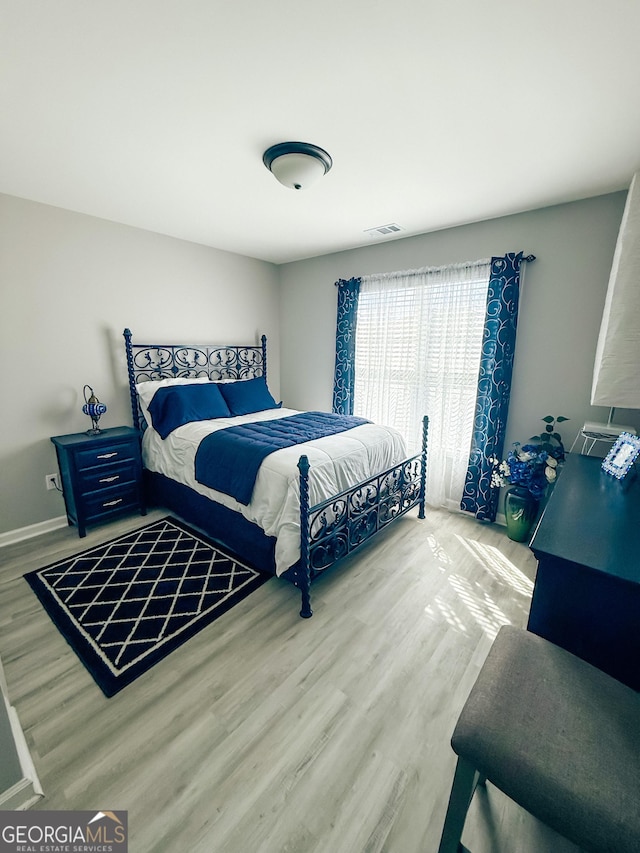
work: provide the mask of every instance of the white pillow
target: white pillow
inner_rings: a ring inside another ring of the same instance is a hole
[[[207,382],[209,381],[208,377],[181,377],[147,381],[139,383],[135,386],[142,412],[149,426],[151,423],[151,418],[148,411],[148,407],[156,392],[160,388],[175,385],[193,384]]]

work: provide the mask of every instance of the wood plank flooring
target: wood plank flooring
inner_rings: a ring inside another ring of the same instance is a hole
[[[314,618],[299,619],[299,595],[289,583],[273,579],[110,700],[105,698],[45,613],[21,575],[166,514],[159,511],[93,530],[81,541],[73,529],[62,530],[0,549],[0,650],[12,703],[17,710],[45,795],[35,809],[127,809],[131,853],[436,853],[455,762],[449,741],[457,717],[501,623],[526,624],[536,562],[526,546],[510,541],[499,527],[430,508],[424,521],[410,514],[388,529],[382,537],[319,579],[312,589]],[[575,849],[489,786],[476,794],[462,841],[475,853],[575,853]]]

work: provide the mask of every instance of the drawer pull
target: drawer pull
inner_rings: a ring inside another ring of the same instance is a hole
[[[115,452],[111,452],[97,455],[96,459],[108,459],[118,455],[118,451],[113,451]]]
[[[116,506],[117,505],[122,502],[123,502],[123,498],[119,498],[114,500],[106,502],[102,504],[103,508]]]
[[[111,483],[120,479],[120,475],[112,475],[114,476],[100,478],[98,482],[103,483]]]

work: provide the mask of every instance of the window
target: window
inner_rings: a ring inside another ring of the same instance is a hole
[[[427,484],[427,499],[430,504],[459,509],[468,464],[474,416],[490,268],[489,260],[475,263],[361,278],[358,307],[355,356],[354,413],[395,427],[405,436],[410,453],[418,452],[421,440],[423,414],[430,415]]]

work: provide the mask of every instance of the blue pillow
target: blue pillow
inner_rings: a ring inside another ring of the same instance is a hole
[[[264,376],[248,380],[244,380],[228,383],[222,383],[218,386],[230,410],[232,415],[242,415],[269,409],[278,408],[283,404],[277,404],[269,391]]]
[[[175,429],[187,423],[215,418],[230,417],[230,410],[221,394],[218,386],[212,383],[201,383],[162,387],[157,390],[148,406],[148,410],[152,420],[153,427],[160,435],[163,440]]]

